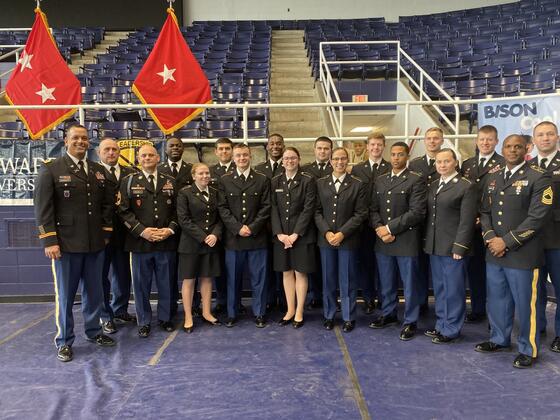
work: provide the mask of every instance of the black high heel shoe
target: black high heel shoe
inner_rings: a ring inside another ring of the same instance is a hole
[[[188,334],[191,334],[193,332],[194,328],[194,324],[189,327],[187,327],[183,326],[183,331]]]
[[[220,319],[217,319],[214,321],[207,320],[206,318],[203,318],[203,322],[212,326],[220,326],[223,324],[218,320]]]
[[[300,321],[296,321],[294,320],[292,324],[294,329],[298,329],[302,327],[304,325],[304,321],[303,319]]]
[[[278,324],[281,326],[285,326],[293,322],[294,317],[289,318],[291,319],[283,319],[283,318],[278,321]]]

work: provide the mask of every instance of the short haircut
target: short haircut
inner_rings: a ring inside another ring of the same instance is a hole
[[[291,151],[295,153],[298,157],[299,158],[300,158],[300,154],[297,148],[290,146],[289,146],[285,148],[284,153],[287,151]]]
[[[197,162],[192,165],[191,174],[193,177],[195,174],[197,169],[201,167],[206,167],[208,170],[208,165],[204,163]]]
[[[333,143],[331,139],[329,137],[325,136],[319,136],[314,142],[314,148],[318,142],[325,142],[329,143],[331,148],[333,147]]]
[[[340,151],[344,151],[345,154],[348,159],[349,157],[348,150],[346,148],[342,147],[336,147],[332,152],[331,157],[336,153],[334,152]]]
[[[274,133],[270,135],[269,136],[267,141],[270,141],[272,138],[277,137],[283,142],[284,140],[283,136],[281,134],[277,133]]]
[[[367,138],[368,143],[370,139],[379,139],[383,141],[383,145],[387,144],[386,143],[386,139],[385,136],[382,132],[378,131],[371,133]]]
[[[533,133],[538,127],[546,125],[550,125],[550,126],[554,127],[556,134],[558,134],[558,129],[557,125],[553,122],[549,121],[543,121],[539,123],[533,128]]]
[[[410,147],[405,142],[399,141],[400,142],[396,142],[391,146],[391,150],[396,147],[403,147],[408,155],[410,154]]]
[[[490,133],[494,134],[497,139],[498,137],[498,132],[496,127],[492,125],[484,125],[478,129],[479,134],[480,132],[489,134]]]
[[[503,144],[505,145],[506,142],[511,139],[516,137],[522,139],[525,144],[526,145],[530,143],[525,135],[517,134],[509,134],[504,140]]]
[[[446,152],[450,152],[452,155],[454,160],[457,160],[457,156],[455,151],[453,149],[449,148],[441,148],[436,154],[436,156],[442,153]]]
[[[233,146],[233,144],[232,140],[226,137],[222,137],[215,141],[215,147],[216,149],[218,145],[223,144],[227,144],[231,146]]]
[[[531,135],[523,134],[520,136],[523,137],[527,143],[527,144],[531,144],[533,143],[533,139]]]
[[[78,123],[74,123],[66,127],[65,134],[66,136],[70,130],[70,129],[75,128],[82,129],[86,130],[86,132],[88,131],[86,127]]]
[[[437,127],[432,127],[428,129],[427,129],[425,133],[425,135],[426,135],[431,132],[438,132],[441,137],[443,137],[444,136],[443,131],[441,128]]]
[[[242,143],[235,143],[233,146],[233,150],[237,149],[246,148],[250,150],[250,148],[248,144]]]

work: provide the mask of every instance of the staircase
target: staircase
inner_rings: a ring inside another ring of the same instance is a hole
[[[96,45],[94,49],[85,51],[84,56],[78,54],[72,55],[72,64],[69,65],[69,67],[75,74],[79,73],[79,68],[85,64],[92,64],[96,62],[95,58],[98,54],[102,54],[106,53],[108,47],[117,45],[119,40],[126,38],[128,36],[129,32],[106,31],[104,38],[100,43]]]
[[[271,78],[270,103],[307,103],[320,101],[314,86],[314,79],[311,75],[311,68],[309,64],[303,39],[304,31],[300,30],[276,30],[272,34]],[[319,108],[287,108],[285,109],[271,109],[270,114],[269,133],[278,132],[286,138],[295,137],[318,137],[327,133],[325,129]],[[298,148],[302,156],[302,161],[306,162],[313,159],[313,143],[305,142],[290,143]]]

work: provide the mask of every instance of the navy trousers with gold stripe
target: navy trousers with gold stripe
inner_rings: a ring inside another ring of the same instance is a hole
[[[103,300],[102,273],[104,254],[104,250],[93,253],[77,253],[63,252],[61,258],[53,261],[53,274],[55,283],[56,303],[56,314],[57,334],[55,338],[56,347],[73,344],[75,337],[74,332],[73,305],[76,293],[82,279],[82,311],[84,319],[84,325],[86,336],[92,338],[101,333],[100,318],[102,311]]]
[[[540,336],[537,321],[537,302],[539,270],[507,268],[487,262],[487,310],[491,331],[490,341],[500,345],[509,346],[511,342],[511,335],[514,323],[514,315],[516,310],[519,321],[518,352],[533,357],[537,357]]]

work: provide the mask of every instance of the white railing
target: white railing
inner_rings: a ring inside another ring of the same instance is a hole
[[[452,97],[420,66],[400,47],[400,41],[330,41],[328,42],[320,42],[319,47],[320,56],[319,69],[319,80],[326,98],[329,100],[333,99],[330,93],[333,90],[336,101],[341,101],[328,65],[341,65],[348,64],[352,65],[367,64],[392,64],[396,65],[397,71],[397,80],[400,80],[402,73],[408,80],[419,92],[420,100],[426,99],[440,117],[449,127],[453,134],[458,135],[459,133],[460,113],[458,104],[453,103],[455,114],[453,123],[441,109],[439,105],[444,103],[440,101],[433,101],[424,90],[426,82],[430,84],[448,101],[453,101]],[[328,61],[326,60],[323,47],[329,45],[396,45],[397,49],[397,60],[356,60],[346,61],[342,60]],[[344,107],[338,106],[338,114],[335,114],[334,107],[327,108],[332,125],[336,133],[341,135],[344,115]],[[419,84],[402,65],[401,61],[404,57],[419,73]],[[409,113],[406,109],[405,114],[405,125],[408,129],[408,117]]]

